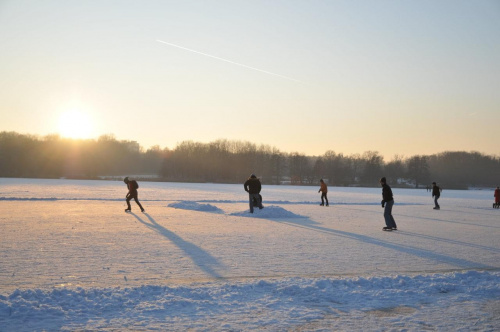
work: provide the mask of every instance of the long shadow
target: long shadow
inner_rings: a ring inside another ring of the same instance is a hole
[[[397,213],[393,213],[394,216],[408,217],[410,218],[417,219],[434,221],[451,223],[456,224],[474,226],[478,227],[493,228],[500,228],[500,226],[487,225],[483,225],[471,223],[463,222],[448,220],[433,218],[414,216],[416,215],[406,215]],[[345,208],[349,210],[360,211],[368,213],[374,213],[374,211],[352,208]],[[492,215],[487,215],[490,216]]]
[[[483,225],[471,223],[463,222],[448,220],[439,219],[435,218],[421,217],[416,216],[412,215],[412,216],[400,214],[395,214],[393,215],[399,216],[408,217],[416,219],[427,220],[434,221],[451,223],[456,224],[474,226],[478,227],[493,228],[500,228],[500,226],[487,225]]]
[[[452,244],[456,244],[462,246],[467,246],[473,248],[491,251],[495,252],[500,253],[500,248],[498,248],[490,247],[478,244],[469,243],[461,241],[449,239],[438,237],[427,235],[412,232],[406,231],[402,231],[404,232],[399,232],[402,234],[434,241],[440,242],[444,242]]]
[[[311,221],[306,221],[307,225],[302,224],[298,222],[284,221],[267,219],[271,221],[289,225],[295,227],[337,236],[370,244],[390,249],[411,255],[457,266],[457,267],[467,269],[471,268],[488,269],[498,269],[498,266],[491,266],[468,260],[453,257],[437,253],[430,250],[404,245],[387,242],[371,237],[354,233],[336,230],[314,225]],[[402,231],[394,231],[398,233]]]
[[[490,206],[490,207],[458,207],[458,209],[454,211],[458,211],[462,214],[483,215],[481,216],[494,216],[494,214],[492,214],[497,212]],[[468,209],[472,210],[487,211],[492,212],[490,213],[482,213],[478,212],[464,211],[465,208]]]
[[[139,216],[132,212],[131,214],[141,223],[164,237],[173,243],[187,255],[201,269],[206,273],[215,278],[223,278],[216,270],[216,268],[223,268],[223,265],[219,263],[217,259],[204,250],[192,243],[188,242],[159,224],[148,214],[144,213],[150,222],[147,222],[140,218]]]

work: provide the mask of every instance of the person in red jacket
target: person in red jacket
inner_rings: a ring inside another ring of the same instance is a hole
[[[495,201],[494,205],[493,203],[493,208],[498,208],[496,209],[500,208],[500,187],[497,187],[494,193]]]
[[[328,198],[327,197],[327,193],[328,191],[327,186],[323,179],[320,179],[320,188],[318,192],[322,192],[321,199],[322,202],[321,202],[320,206],[324,206],[325,204],[324,200],[326,200],[326,206],[329,206]]]
[[[128,208],[124,210],[129,213],[131,210],[130,200],[133,198],[141,210],[141,213],[145,211],[138,199],[138,192],[137,190],[139,186],[136,180],[131,180],[130,181],[128,177],[125,177],[124,182],[126,185],[127,183],[128,192],[126,196],[126,201]]]

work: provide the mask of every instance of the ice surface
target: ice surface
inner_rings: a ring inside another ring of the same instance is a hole
[[[377,188],[329,188],[330,207],[320,207],[319,187],[262,186],[264,209],[249,213],[248,196],[241,185],[163,183],[140,182],[139,198],[147,211],[143,214],[132,201],[132,213],[124,213],[126,188],[123,182],[62,180],[0,179],[0,331],[65,330],[270,330],[500,330],[500,210],[492,210],[493,191],[443,191],[440,211],[433,210],[430,194],[424,190],[393,189],[396,203],[393,211],[399,230],[395,232],[382,232],[381,190]]]

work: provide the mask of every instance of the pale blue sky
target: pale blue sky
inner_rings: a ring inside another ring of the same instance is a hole
[[[106,1],[45,1],[2,0],[0,6],[0,130],[42,135],[61,132],[60,119],[65,112],[76,109],[87,119],[79,122],[84,136],[97,137],[103,134],[115,134],[118,139],[136,140],[146,148],[155,144],[171,148],[184,139],[205,142],[223,138],[269,144],[287,152],[295,151],[318,155],[330,150],[347,154],[377,150],[389,160],[395,155],[429,154],[450,150],[472,150],[499,155],[500,101],[500,0],[459,1]],[[157,42],[163,41],[300,81],[293,81]]]

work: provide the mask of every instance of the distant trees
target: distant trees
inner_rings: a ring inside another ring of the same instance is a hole
[[[361,178],[361,182],[366,185],[373,186],[378,185],[380,178],[384,175],[383,168],[384,164],[383,163],[383,157],[379,155],[378,151],[368,151],[363,154],[362,158],[364,161],[363,170]]]
[[[406,178],[410,180],[415,183],[415,187],[417,187],[421,184],[425,183],[429,184],[430,178],[430,173],[429,166],[427,162],[428,157],[424,156],[413,156],[408,159],[407,164],[407,174]]]
[[[342,154],[337,154],[333,151],[329,150],[321,157],[317,159],[318,166],[314,167],[319,171],[316,174],[317,178],[322,178],[328,180],[329,183],[341,186],[345,186],[354,182],[351,181],[356,177],[350,164],[350,159]]]
[[[182,142],[172,151],[166,155],[159,173],[162,178],[169,181],[218,182],[240,182],[254,172],[258,172],[260,177],[267,183],[279,184],[281,176],[285,174],[286,163],[283,154],[275,148],[265,145],[258,146],[252,143],[239,141],[218,140],[207,144],[188,141]]]
[[[308,156],[299,152],[285,153],[274,147],[246,142],[221,139],[208,143],[186,141],[179,144],[172,150],[162,149],[157,145],[145,150],[135,141],[118,140],[112,135],[104,135],[95,140],[78,140],[61,138],[57,135],[49,135],[42,138],[10,132],[0,132],[0,177],[48,177],[94,178],[100,176],[143,175],[156,175],[167,181],[240,183],[253,172],[260,177],[263,183],[272,184],[289,183],[299,185],[317,184],[322,177],[329,185],[344,186],[378,186],[379,177],[385,176],[391,185],[410,186],[418,187],[436,181],[444,188],[466,188],[472,186],[500,186],[500,158],[475,152],[448,152],[427,156],[418,155],[405,158],[398,154],[387,164],[378,151],[368,151],[362,154],[346,155],[329,150],[320,156]]]
[[[399,155],[394,155],[393,160],[387,163],[384,168],[384,173],[388,180],[391,184],[398,180],[407,178],[407,166],[403,156]]]
[[[462,188],[485,185],[496,186],[500,185],[500,157],[489,156],[476,152],[444,152],[427,157],[433,181],[438,181],[450,188]]]
[[[138,143],[133,141],[118,141],[111,135],[104,135],[95,140],[79,140],[62,138],[57,135],[49,135],[42,138],[30,135],[25,135],[12,132],[0,132],[0,177],[33,177],[56,178],[62,177],[83,178],[94,178],[100,175],[108,176],[130,174],[158,174],[168,149],[162,151],[157,147],[143,152]]]

